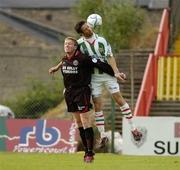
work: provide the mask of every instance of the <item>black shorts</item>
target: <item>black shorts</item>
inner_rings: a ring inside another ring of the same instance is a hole
[[[66,89],[64,94],[67,106],[68,113],[69,112],[77,112],[84,113],[89,111],[90,109],[90,103],[91,91],[89,86],[85,87],[75,88]]]

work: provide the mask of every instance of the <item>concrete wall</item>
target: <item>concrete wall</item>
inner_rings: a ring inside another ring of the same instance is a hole
[[[39,48],[0,48],[0,102],[4,100],[9,98],[13,98],[16,94],[23,91],[28,87],[28,83],[27,83],[30,78],[35,78],[45,83],[48,83],[48,81],[52,81],[51,77],[48,73],[48,69],[53,65],[54,65],[59,55],[59,51],[57,49],[49,50],[43,50]]]
[[[14,8],[69,8],[75,5],[78,0],[0,0],[0,7],[5,8],[9,8],[7,7]],[[131,1],[140,6],[145,6],[151,9],[160,9],[167,8],[169,5],[169,0],[133,0]],[[117,0],[120,1],[122,0]]]
[[[27,8],[69,8],[73,6],[76,2],[78,0],[0,0],[0,7],[10,7]]]
[[[150,9],[161,9],[169,7],[169,0],[133,0],[135,3],[137,5],[146,7]]]

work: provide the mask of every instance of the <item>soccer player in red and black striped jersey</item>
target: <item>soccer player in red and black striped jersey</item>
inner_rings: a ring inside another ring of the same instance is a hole
[[[49,69],[49,73],[53,73],[60,69],[62,73],[65,88],[65,92],[64,94],[68,110],[68,112],[72,112],[79,130],[81,139],[85,149],[85,153],[84,160],[86,162],[92,162],[94,158],[93,146],[94,142],[94,135],[92,126],[89,114],[90,106],[91,88],[90,90],[91,77],[91,73],[94,66],[109,74],[114,77],[114,72],[109,64],[102,62],[98,59],[82,54],[78,48],[78,44],[76,40],[71,37],[66,37],[64,44],[64,49],[66,54],[58,65],[53,67]]]

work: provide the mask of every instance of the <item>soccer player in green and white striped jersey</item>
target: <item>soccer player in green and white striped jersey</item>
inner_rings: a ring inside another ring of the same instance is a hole
[[[132,119],[133,116],[130,108],[128,104],[124,99],[121,94],[119,87],[119,84],[117,83],[117,79],[120,80],[124,81],[126,79],[126,75],[124,73],[120,73],[117,67],[115,59],[112,52],[110,44],[108,43],[104,37],[99,36],[93,32],[93,29],[84,21],[80,21],[75,25],[75,29],[77,33],[81,35],[80,40],[79,38],[78,43],[82,52],[90,56],[94,56],[98,58],[102,61],[110,64],[114,72],[115,76],[116,77],[113,77],[95,68],[93,73],[92,74],[91,84],[92,96],[95,108],[95,115],[96,125],[100,133],[101,137],[100,146],[98,147],[104,147],[104,146],[107,141],[104,124],[104,117],[102,109],[102,104],[101,100],[102,88],[104,84],[116,102],[120,107],[121,113],[122,111],[123,116],[125,116],[129,122],[131,126],[131,131],[133,136],[135,140],[139,141],[141,139],[142,135],[135,127],[133,124]]]

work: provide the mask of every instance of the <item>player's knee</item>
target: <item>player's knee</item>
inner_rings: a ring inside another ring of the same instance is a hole
[[[113,98],[119,106],[123,106],[126,102],[122,96],[120,92],[112,94]]]
[[[84,128],[85,129],[91,127],[91,122],[90,118],[86,117],[82,119],[82,125]]]
[[[101,105],[99,104],[100,105],[96,104],[98,105],[94,105],[95,112],[99,112],[103,109],[101,109]]]
[[[75,122],[77,126],[78,127],[82,127],[83,125],[81,121],[82,120],[75,120]]]
[[[94,102],[94,106],[95,112],[101,111],[102,109],[102,105],[101,101],[96,100],[92,101]]]

